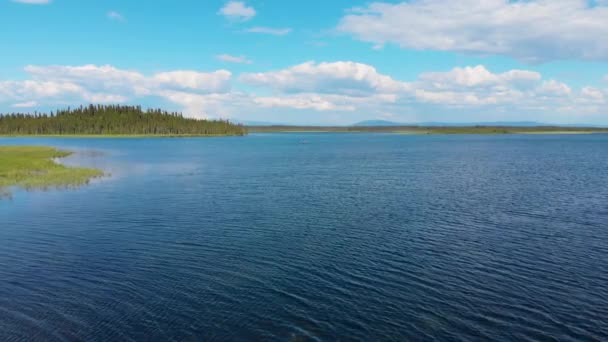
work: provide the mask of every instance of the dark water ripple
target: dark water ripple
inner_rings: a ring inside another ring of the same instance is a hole
[[[608,136],[414,136],[359,134],[257,134],[246,138],[113,140],[109,139],[0,139],[1,144],[47,144],[81,151],[64,162],[103,168],[113,176],[77,190],[15,193],[12,200],[0,201],[0,341],[152,340],[183,341],[269,340],[288,341],[354,340],[401,341],[407,340],[608,341]]]

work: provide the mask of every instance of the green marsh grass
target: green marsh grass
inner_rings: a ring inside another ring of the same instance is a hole
[[[97,169],[76,167],[69,167],[55,162],[54,159],[68,156],[73,153],[66,151],[62,151],[51,147],[35,146],[0,146],[0,194],[9,195],[8,189],[12,187],[18,187],[26,189],[44,189],[62,187],[69,187],[87,184],[91,179],[102,176],[103,172]]]

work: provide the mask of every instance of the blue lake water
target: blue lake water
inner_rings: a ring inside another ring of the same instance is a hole
[[[64,163],[99,167],[113,175],[77,189],[26,192],[15,190],[11,199],[0,200],[0,341],[117,341],[140,340],[187,341],[430,340],[608,340],[608,135],[485,135],[295,134],[254,134],[243,138],[125,139],[0,139],[0,144],[50,145],[78,151]]]

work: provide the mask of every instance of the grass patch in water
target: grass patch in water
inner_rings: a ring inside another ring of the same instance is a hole
[[[208,138],[217,137],[238,136],[234,134],[166,134],[0,134],[0,137],[7,138],[35,138],[39,137],[44,138]]]
[[[65,157],[72,154],[72,152],[62,151],[51,147],[35,146],[0,146],[0,194],[9,194],[8,189],[12,187],[18,187],[28,189],[46,189],[56,187],[69,187],[83,185],[88,183],[93,178],[103,176],[103,171],[90,168],[70,167],[57,163],[52,159]]]

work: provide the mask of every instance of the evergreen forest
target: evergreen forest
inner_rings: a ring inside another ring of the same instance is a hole
[[[248,132],[244,126],[232,123],[226,120],[201,120],[184,117],[181,113],[164,111],[159,109],[152,109],[144,110],[139,106],[111,105],[91,105],[61,110],[47,114],[34,113],[34,114],[15,113],[0,115],[0,135],[199,135],[203,136],[230,135],[244,135]]]

